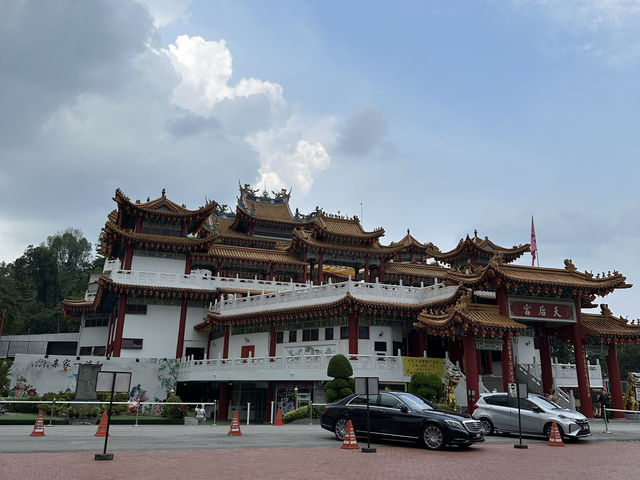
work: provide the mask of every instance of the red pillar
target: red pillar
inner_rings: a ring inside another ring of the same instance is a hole
[[[609,345],[609,349],[607,358],[607,362],[610,384],[610,392],[614,409],[624,409],[623,397],[617,352],[615,343],[611,342]],[[625,414],[622,412],[614,412],[614,418],[624,418]]]
[[[178,336],[177,341],[176,354],[176,358],[182,358],[183,354],[184,337],[186,321],[188,301],[184,297],[181,302],[181,308],[179,320]]]
[[[209,331],[207,338],[207,344],[206,355],[206,359],[209,359],[210,357],[211,336],[211,331]]]
[[[489,375],[493,375],[492,354],[491,350],[487,350],[483,352],[484,356],[485,370],[485,374]]]
[[[323,252],[322,250],[319,252],[318,263],[317,283],[320,284],[324,282],[323,269]]]
[[[474,334],[468,334],[463,337],[464,358],[464,362],[466,381],[468,410],[469,414],[473,413],[473,406],[479,397],[479,372],[477,360],[478,356],[476,346],[476,339]]]
[[[572,325],[572,341],[574,346],[574,350],[580,400],[580,411],[588,418],[593,418],[593,409],[592,400],[590,396],[590,383],[588,366],[585,353],[584,342],[581,333],[581,322],[580,300],[579,297],[575,299],[575,306],[577,319],[577,323]]]
[[[136,217],[136,223],[134,229],[134,231],[137,233],[141,233],[142,231],[142,227],[143,219],[141,216],[137,216],[139,217]]]
[[[553,388],[553,380],[551,356],[547,332],[543,330],[542,333],[538,338],[542,375],[543,392],[546,394],[550,394]]]
[[[185,269],[185,274],[188,275],[191,273],[191,267],[192,259],[191,254],[187,254],[186,256]]]
[[[126,250],[124,263],[123,268],[125,270],[129,270],[131,269],[132,261],[134,250],[133,245],[128,245]]]
[[[221,275],[222,265],[222,261],[218,261],[216,271],[216,276],[220,276]]]
[[[269,350],[269,356],[271,357],[275,357],[276,355],[276,345],[277,335],[274,322],[272,320],[270,323]]]
[[[349,337],[349,353],[353,355],[358,355],[358,313],[352,310],[349,313],[348,321]]]
[[[384,283],[384,259],[381,258],[380,261],[378,277],[380,283]]]
[[[369,262],[369,256],[367,255],[366,254],[365,258],[364,275],[364,279],[366,283],[370,282]]]
[[[224,342],[223,347],[223,358],[229,358],[229,348],[230,332],[230,328],[229,326],[225,326]]]
[[[186,236],[187,234],[188,225],[187,222],[182,222],[181,229],[181,236]]]
[[[122,344],[123,332],[125,316],[126,312],[127,300],[127,294],[122,294],[119,299],[118,309],[118,313],[116,327],[115,338],[113,344],[113,352],[112,356],[116,357],[120,357]]]
[[[515,382],[514,362],[513,355],[512,336],[513,336],[512,332],[506,332],[503,337],[502,360],[501,358],[502,367],[503,385],[504,391],[507,391],[507,384]]]
[[[425,330],[421,329],[417,332],[419,332],[419,356],[422,357],[427,349],[427,334]]]
[[[230,398],[230,394],[231,386],[226,382],[222,382],[220,385],[220,394],[218,412],[218,418],[221,420],[226,420],[228,417],[228,407]]]
[[[306,264],[303,268],[302,281],[304,283],[306,283],[308,279],[307,275],[307,271]]]
[[[272,262],[270,265],[269,278],[269,280],[273,281],[274,279],[274,265]]]

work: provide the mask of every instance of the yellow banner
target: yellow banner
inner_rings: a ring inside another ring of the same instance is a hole
[[[428,374],[434,374],[444,378],[444,359],[434,358],[412,357],[403,357],[404,375],[409,377],[418,372],[422,372]]]

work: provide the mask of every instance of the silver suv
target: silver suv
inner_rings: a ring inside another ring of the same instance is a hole
[[[520,399],[522,432],[528,434],[549,436],[553,421],[556,420],[561,437],[578,438],[591,435],[590,428],[587,418],[581,413],[561,407],[541,395],[529,394],[527,399]],[[509,397],[506,393],[492,393],[488,394],[482,394],[475,407],[472,417],[481,422],[484,434],[489,435],[497,431],[508,433],[517,433],[519,429],[518,424],[518,410],[517,399]]]

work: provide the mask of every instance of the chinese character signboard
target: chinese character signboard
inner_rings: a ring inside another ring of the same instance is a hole
[[[444,359],[434,358],[412,357],[403,357],[404,375],[409,377],[418,372],[429,374],[434,374],[444,378]]]
[[[575,307],[573,302],[561,301],[548,301],[526,298],[509,298],[509,315],[512,319],[521,320],[548,321],[555,321],[565,323],[576,323]]]
[[[476,338],[476,348],[479,350],[502,351],[504,343],[502,339],[494,339]]]

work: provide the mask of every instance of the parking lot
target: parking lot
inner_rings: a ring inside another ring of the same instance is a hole
[[[513,449],[517,436],[490,436],[486,442],[465,450],[451,449],[434,452],[414,446],[403,447],[386,443],[376,444],[377,454],[366,454],[342,449],[331,433],[323,430],[317,425],[297,424],[278,427],[267,425],[242,425],[243,437],[227,437],[229,426],[112,426],[108,450],[115,453],[115,460],[108,462],[96,462],[92,455],[102,451],[105,438],[95,437],[96,426],[57,426],[45,429],[46,437],[30,437],[31,426],[0,426],[0,470],[2,478],[41,479],[145,478],[204,478],[212,475],[235,479],[264,478],[288,479],[365,478],[458,478],[495,479],[516,476],[520,479],[621,477],[628,475],[637,476],[637,453],[640,446],[640,423],[616,421],[611,426],[612,435],[604,435],[604,424],[597,420],[592,422],[593,437],[561,447],[550,447],[540,438],[526,438],[527,450]]]

